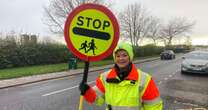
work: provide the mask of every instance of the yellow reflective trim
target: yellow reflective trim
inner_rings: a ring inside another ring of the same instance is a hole
[[[112,110],[140,110],[140,108],[138,106],[134,107],[122,106],[112,106]]]
[[[100,75],[101,80],[105,87],[107,76],[110,72],[111,70],[111,69],[107,71],[106,71]]]
[[[158,96],[158,97],[152,100],[143,100],[144,105],[145,104],[149,104],[150,105],[160,103],[162,100],[160,96]]]
[[[97,87],[98,86],[94,86],[93,88],[95,91],[97,95],[95,102],[96,105],[101,106],[102,106],[105,101],[105,94],[102,93]],[[110,70],[106,71],[104,73],[100,74],[100,77],[98,78],[100,78],[102,82],[104,87],[105,87],[105,83],[106,83],[105,79],[106,79],[108,74]]]
[[[161,99],[160,101],[154,104],[149,104],[145,103],[143,104],[144,110],[163,110],[163,103]]]
[[[96,94],[98,97],[103,95],[103,94],[99,89],[97,86],[93,86],[94,91],[95,89]]]
[[[140,79],[139,77],[139,85],[140,83],[139,87],[139,91],[141,96],[143,96],[141,94],[144,88],[146,80],[146,76],[145,73],[140,70],[137,72],[141,73],[139,75]]]
[[[149,83],[151,79],[151,76],[148,74],[144,72],[142,72],[142,77],[145,77],[145,79],[142,92],[141,93],[141,98],[144,94],[145,90],[146,90]]]

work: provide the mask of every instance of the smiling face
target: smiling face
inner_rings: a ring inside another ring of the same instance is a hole
[[[130,63],[130,59],[128,53],[124,50],[120,49],[122,50],[118,50],[115,54],[115,63],[120,67],[118,68],[123,68],[128,67],[126,66]]]

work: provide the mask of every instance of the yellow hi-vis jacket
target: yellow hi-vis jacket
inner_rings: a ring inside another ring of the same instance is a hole
[[[106,110],[162,110],[163,106],[161,98],[158,90],[153,80],[150,75],[146,73],[136,69],[134,64],[133,63],[132,68],[132,69],[128,76],[122,81],[119,79],[114,68],[106,72],[105,72],[98,77],[96,81],[96,85],[92,88],[92,87],[85,93],[84,98],[90,103],[94,103],[98,105],[102,105],[105,101],[106,105]]]

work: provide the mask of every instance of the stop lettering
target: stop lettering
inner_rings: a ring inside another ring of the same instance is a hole
[[[88,17],[78,16],[77,21],[78,19],[77,25],[81,26],[85,26],[90,27],[91,26],[96,29],[98,29],[102,28],[102,30],[105,30],[105,28],[110,26],[110,22],[106,20],[101,21],[100,19],[95,19]]]

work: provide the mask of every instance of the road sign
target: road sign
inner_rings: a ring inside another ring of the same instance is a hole
[[[67,45],[70,51],[79,58],[86,61],[97,61],[102,59],[110,55],[117,44],[119,37],[119,26],[116,18],[110,10],[104,6],[96,4],[92,4],[88,3],[89,4],[84,4],[79,6],[72,11],[69,15],[65,24],[64,33],[65,39],[67,43]]]

